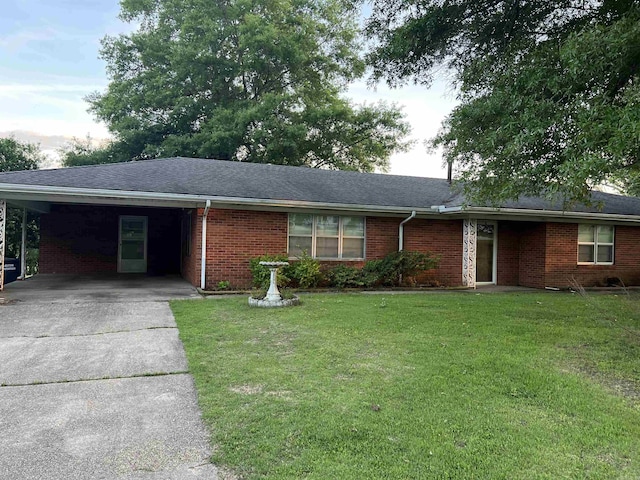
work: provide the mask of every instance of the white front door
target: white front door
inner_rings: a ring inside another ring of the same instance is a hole
[[[148,220],[146,216],[120,216],[119,223],[118,272],[126,273],[145,273],[147,270],[147,226]]]

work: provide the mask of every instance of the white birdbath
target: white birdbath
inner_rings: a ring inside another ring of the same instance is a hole
[[[262,261],[258,264],[270,268],[270,285],[267,293],[264,298],[260,299],[249,297],[249,305],[253,307],[263,307],[267,308],[276,307],[283,307],[297,305],[300,303],[298,297],[294,296],[294,298],[288,299],[283,299],[277,287],[277,274],[278,268],[289,265],[289,262],[275,262]]]
[[[282,300],[282,297],[278,289],[277,284],[277,274],[278,268],[289,265],[288,262],[273,261],[273,262],[266,261],[262,261],[258,264],[268,267],[270,270],[270,285],[266,295],[265,300],[270,302],[274,302]]]

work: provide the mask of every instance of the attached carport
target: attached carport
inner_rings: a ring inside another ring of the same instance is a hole
[[[194,263],[195,255],[191,255],[191,230],[193,209],[204,205],[204,201],[179,195],[165,193],[86,189],[82,188],[0,183],[0,268],[0,291],[4,286],[4,264],[6,252],[6,221],[8,208],[16,208],[37,213],[40,217],[40,273],[53,274],[73,274],[108,275],[116,273],[128,273],[145,274],[151,277],[161,275],[184,275],[184,260]],[[24,263],[24,245],[25,237],[23,233],[23,247],[21,257]]]

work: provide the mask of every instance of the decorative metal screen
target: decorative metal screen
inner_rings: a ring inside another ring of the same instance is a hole
[[[476,257],[477,235],[477,221],[474,219],[465,219],[463,223],[463,284],[471,288],[475,288],[476,284]]]
[[[5,200],[0,200],[0,291],[2,291],[4,287],[4,275],[5,253],[6,235],[5,231],[6,227],[6,219],[7,209]]]

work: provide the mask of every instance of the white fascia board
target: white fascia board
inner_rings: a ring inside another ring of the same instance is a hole
[[[188,208],[203,207],[209,199],[212,207],[224,208],[299,209],[331,210],[364,213],[373,213],[405,215],[415,209],[418,215],[433,216],[434,211],[428,208],[420,209],[413,207],[348,204],[285,200],[200,195],[96,189],[89,189],[69,187],[45,186],[0,183],[0,198],[19,200],[32,200],[65,203],[81,203],[126,205],[180,207]]]
[[[508,208],[478,207],[466,207],[468,208],[450,209],[441,209],[440,213],[460,213],[464,212],[467,215],[490,217],[494,216],[504,218],[525,220],[535,218],[539,221],[557,221],[566,222],[571,220],[576,221],[603,221],[621,223],[640,223],[640,215],[608,214],[609,213],[589,212],[561,211]]]

